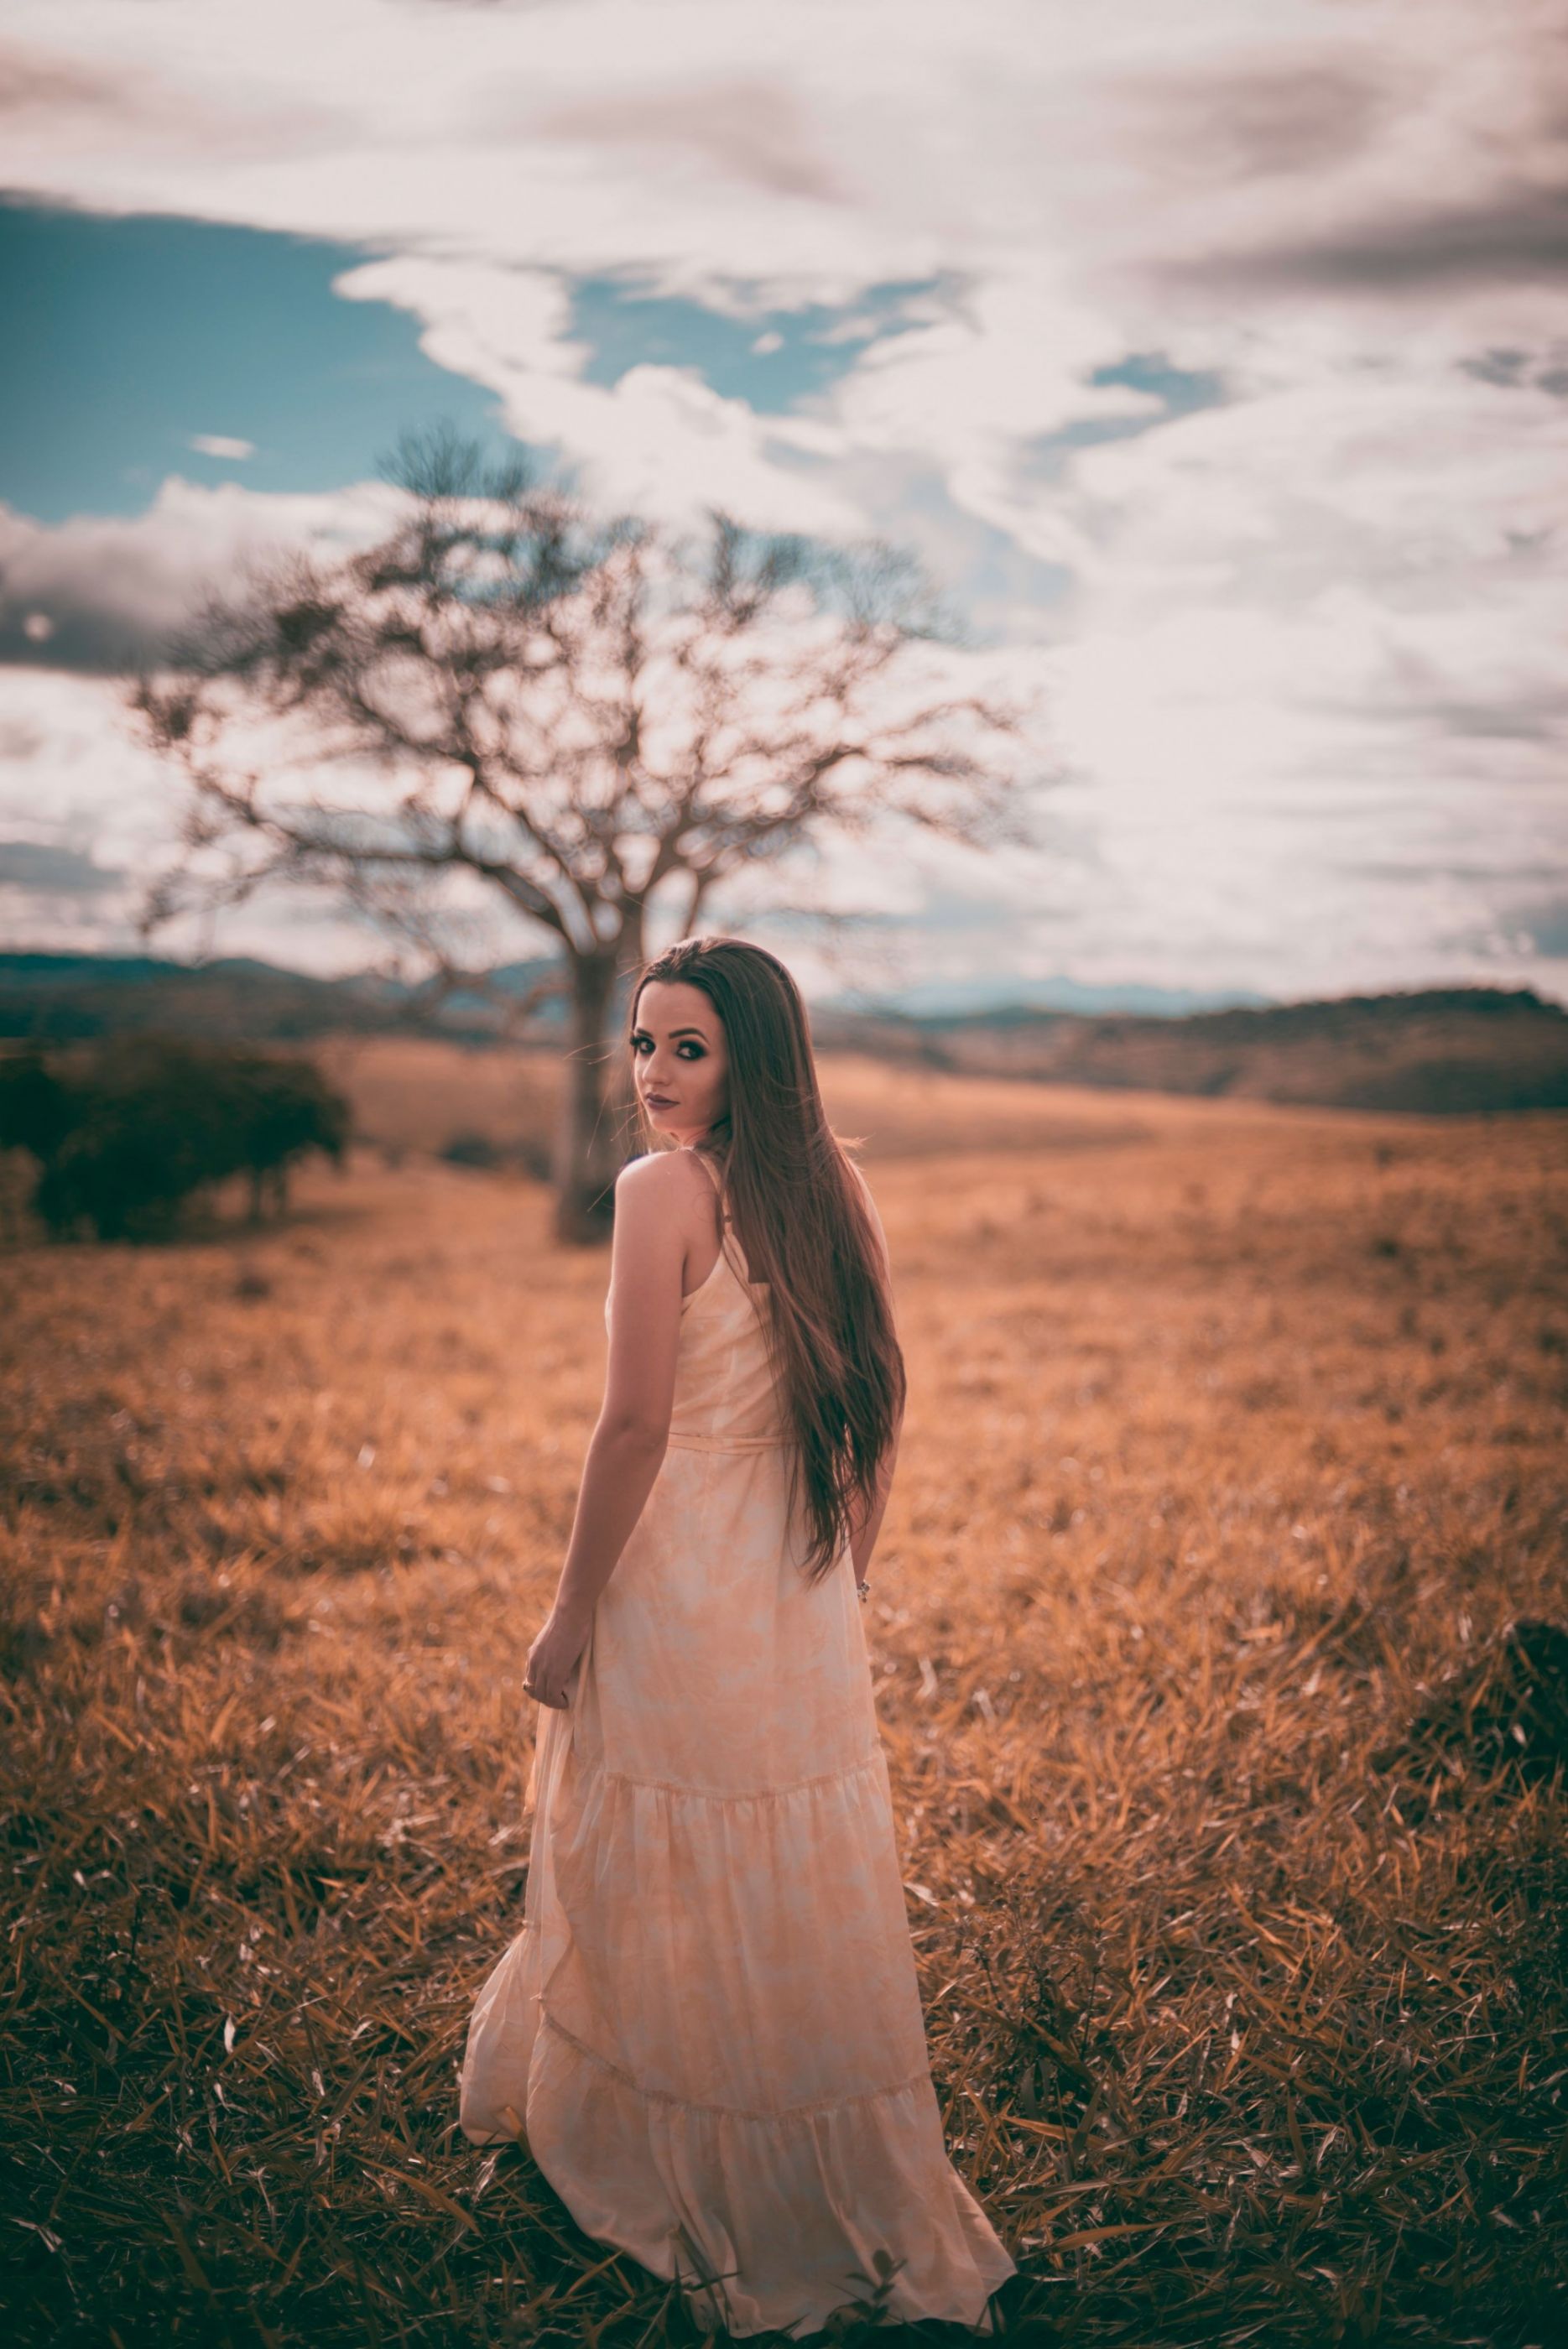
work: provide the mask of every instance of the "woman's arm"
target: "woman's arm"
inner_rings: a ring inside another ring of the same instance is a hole
[[[567,1683],[586,1645],[595,1604],[607,1583],[652,1489],[665,1454],[673,1400],[692,1171],[670,1153],[631,1162],[617,1179],[612,1252],[609,1346],[604,1402],[586,1457],[572,1532],[551,1615],[530,1650],[524,1687],[537,1702],[559,1710],[566,1706]]]

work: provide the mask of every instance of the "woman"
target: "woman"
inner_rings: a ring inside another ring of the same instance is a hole
[[[646,967],[633,1001],[630,1037],[639,1101],[665,1148],[628,1164],[617,1180],[607,1386],[554,1609],[529,1651],[524,1688],[543,1707],[529,1791],[535,1816],[524,1928],[483,1984],[471,2023],[462,2080],[462,2128],[476,2143],[521,2137],[584,2230],[687,2288],[697,2321],[743,2335],[777,2327],[809,2333],[893,2268],[889,2313],[991,2327],[988,2300],[1014,2265],[946,2157],[930,2075],[860,1609],[891,1476],[905,1388],[881,1225],[867,1187],[826,1124],[799,991],[783,964],[754,945],[717,936],[683,941]]]

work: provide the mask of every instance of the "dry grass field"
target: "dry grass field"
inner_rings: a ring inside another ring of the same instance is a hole
[[[1568,2331],[1568,1700],[1559,1644],[1512,1622],[1568,1622],[1568,1122],[1550,1117],[1438,1123],[972,1082],[832,1062],[835,1118],[865,1149],[895,1254],[912,1404],[867,1614],[938,2086],[953,2153],[1024,2270],[1003,2298],[1011,2337],[1099,2344],[1560,2344]],[[585,2241],[524,2155],[472,2150],[455,2133],[454,2075],[471,1996],[522,1909],[530,1720],[519,1672],[558,1568],[600,1381],[605,1257],[557,1251],[537,1185],[420,1156],[448,1132],[523,1114],[493,1065],[477,1111],[443,1063],[431,1107],[394,1047],[353,1048],[363,1120],[400,1164],[363,1148],[347,1178],[310,1177],[288,1223],[152,1250],[23,1247],[0,1257],[4,1393],[5,2285],[13,2340],[278,2349],[540,2342],[641,2349],[691,2338],[688,2319],[639,2271]]]

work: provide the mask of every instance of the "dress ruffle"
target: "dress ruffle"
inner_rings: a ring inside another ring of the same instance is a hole
[[[521,2138],[586,2233],[627,2251],[656,2275],[685,2284],[697,2322],[741,2336],[776,2328],[805,2332],[877,2287],[877,2251],[895,2263],[888,2312],[899,2320],[939,2317],[989,2331],[987,2301],[1013,2266],[946,2156],[914,1985],[881,1750],[852,1770],[741,1796],[640,1782],[575,1764],[560,1749],[541,1754],[539,1811],[551,1821],[524,1928],[492,1971],[474,2010],[462,2079],[462,2127],[475,2143]],[[830,1969],[817,1943],[822,1916],[834,1920]]]

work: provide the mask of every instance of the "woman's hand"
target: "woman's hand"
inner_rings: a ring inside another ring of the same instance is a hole
[[[566,1708],[566,1685],[587,1643],[588,1620],[575,1621],[554,1609],[530,1648],[524,1680],[524,1693],[540,1703],[557,1710]]]

